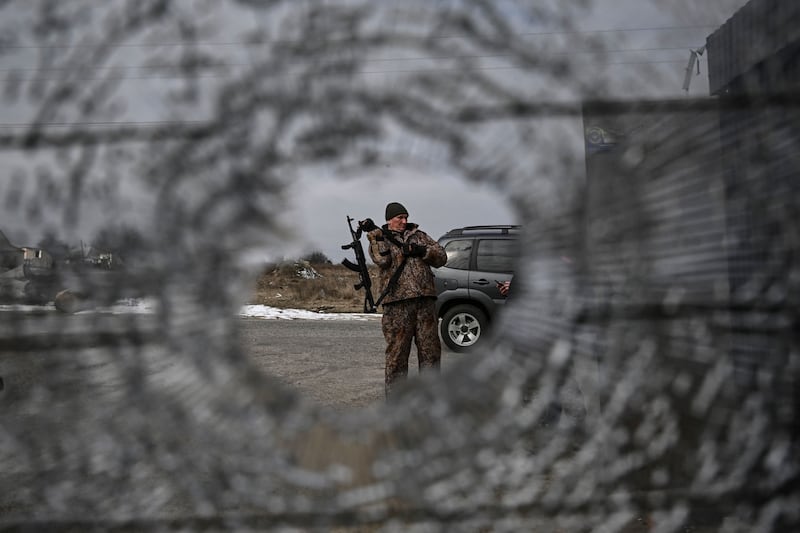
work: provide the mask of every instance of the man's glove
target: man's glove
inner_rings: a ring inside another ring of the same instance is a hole
[[[377,229],[379,229],[371,218],[366,218],[368,219],[363,220],[358,223],[359,228],[363,231],[368,233]]]
[[[407,243],[403,245],[403,254],[410,257],[424,257],[428,249],[425,246],[413,243]]]

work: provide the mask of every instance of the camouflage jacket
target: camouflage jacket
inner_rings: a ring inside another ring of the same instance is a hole
[[[402,272],[393,289],[389,291],[382,302],[385,304],[423,296],[436,296],[433,274],[430,267],[441,267],[446,263],[447,257],[443,247],[424,232],[420,230],[416,224],[409,223],[403,233],[390,232],[387,225],[368,233],[370,257],[379,268],[380,280],[380,294],[382,294],[392,276],[403,260],[404,256],[400,247],[384,237],[384,233],[390,233],[398,243],[411,243],[425,246],[427,250],[423,257],[408,257]]]

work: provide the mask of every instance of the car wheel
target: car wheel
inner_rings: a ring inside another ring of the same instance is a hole
[[[450,350],[457,352],[461,352],[471,349],[478,343],[482,336],[487,334],[488,322],[486,314],[477,307],[465,304],[454,306],[443,315],[440,325],[440,333],[441,337]]]

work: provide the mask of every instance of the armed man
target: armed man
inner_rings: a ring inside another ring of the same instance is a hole
[[[369,219],[359,222],[360,227],[368,233],[370,257],[379,269],[379,278],[382,294],[379,300],[383,305],[382,329],[387,345],[385,353],[385,393],[388,400],[393,386],[408,376],[408,361],[413,339],[416,345],[420,372],[440,370],[441,348],[438,335],[435,308],[436,293],[433,274],[430,268],[443,266],[447,260],[446,251],[435,240],[419,229],[418,225],[408,222],[408,211],[401,203],[391,202],[385,207],[386,224],[379,228]]]

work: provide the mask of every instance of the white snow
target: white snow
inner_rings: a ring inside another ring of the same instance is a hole
[[[296,309],[281,309],[263,305],[244,305],[237,316],[244,317],[267,319],[300,320],[368,320],[379,319],[382,315],[378,313],[327,313]],[[95,308],[90,310],[81,311],[75,314],[96,313],[123,314],[149,314],[155,312],[157,305],[156,301],[133,299],[119,302],[112,306]],[[14,304],[0,305],[0,312],[7,312],[11,311],[22,312],[50,311],[57,312],[53,303],[39,306],[31,305],[18,305]]]
[[[382,317],[382,315],[377,313],[326,313],[295,309],[282,309],[261,305],[245,305],[240,309],[239,316],[246,317],[252,317],[268,319],[283,319],[330,320],[368,320]]]

